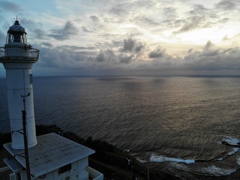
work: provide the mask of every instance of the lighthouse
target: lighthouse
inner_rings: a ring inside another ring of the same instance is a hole
[[[27,139],[28,147],[34,147],[37,143],[35,125],[34,105],[33,94],[32,67],[34,63],[38,61],[39,55],[39,50],[35,49],[29,44],[27,44],[27,40],[25,28],[21,26],[17,19],[14,24],[8,29],[7,34],[6,43],[3,50],[1,51],[0,62],[3,63],[5,70],[6,68],[7,91],[8,107],[10,122],[12,145],[12,149],[24,149],[24,139],[23,132],[22,111],[25,110],[26,114],[26,125]]]
[[[52,133],[39,136],[36,136],[33,94],[32,69],[33,64],[39,59],[39,50],[35,49],[29,44],[27,44],[26,31],[20,24],[18,20],[16,20],[13,26],[11,26],[7,32],[6,45],[0,49],[0,62],[4,65],[6,72],[8,104],[10,123],[12,142],[6,143],[2,146],[8,151],[11,156],[4,158],[4,161],[13,172],[9,175],[9,179],[14,180],[26,179],[31,180],[39,179],[52,180],[60,179],[77,180],[103,180],[104,178],[103,174],[89,166],[88,159],[89,156],[95,153],[95,151],[81,144],[77,143],[58,134]]]

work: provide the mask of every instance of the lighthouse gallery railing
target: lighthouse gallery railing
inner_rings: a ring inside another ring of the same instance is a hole
[[[23,47],[15,46],[17,47],[12,46],[14,47],[8,47],[7,50],[7,52],[4,47],[0,47],[0,59],[4,59],[19,58],[23,58],[38,59],[39,57],[39,50],[37,49],[31,48],[27,48],[27,49]]]

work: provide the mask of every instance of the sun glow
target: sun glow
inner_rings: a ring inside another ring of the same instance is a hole
[[[207,29],[201,29],[176,35],[176,38],[183,42],[195,44],[204,44],[208,41],[210,40],[211,41],[214,43],[221,45],[223,42],[223,38],[226,36],[230,38],[237,34],[237,30],[236,32],[235,28],[227,28],[229,29],[223,28],[209,28]]]

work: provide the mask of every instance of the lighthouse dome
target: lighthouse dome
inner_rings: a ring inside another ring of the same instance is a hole
[[[25,28],[23,28],[20,24],[18,20],[16,20],[14,24],[15,25],[13,25],[10,27],[9,28],[8,33],[27,33],[25,32]]]
[[[26,34],[27,34],[24,27],[21,26],[18,20],[16,20],[14,24],[10,27],[9,27],[7,39],[7,44],[12,43],[22,43],[26,44],[27,43]]]

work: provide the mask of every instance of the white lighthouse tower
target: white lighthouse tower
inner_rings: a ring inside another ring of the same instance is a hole
[[[6,49],[1,53],[5,53],[0,57],[0,61],[4,66],[6,70],[7,87],[8,105],[10,122],[12,142],[12,148],[17,149],[24,149],[23,127],[22,118],[22,110],[25,109],[27,113],[26,116],[26,127],[28,139],[28,147],[34,147],[37,143],[35,125],[34,107],[33,98],[32,73],[32,65],[38,60],[39,54],[39,50],[33,49],[31,45],[27,44],[26,32],[17,19],[14,24],[9,28],[4,49]],[[24,104],[23,99],[26,99]]]
[[[12,155],[8,158],[4,158],[4,161],[13,172],[9,177],[12,180],[19,180],[24,179],[33,180],[37,179],[54,180],[66,179],[71,180],[103,180],[104,178],[103,174],[90,167],[88,163],[88,157],[95,152],[95,151],[87,147],[54,133],[51,133],[36,137],[35,122],[33,97],[32,78],[32,65],[39,59],[39,50],[31,48],[31,45],[27,44],[26,31],[20,24],[18,20],[16,20],[13,26],[10,27],[8,31],[6,43],[4,47],[0,48],[0,61],[4,66],[6,70],[8,104],[12,141],[3,145],[6,150]]]

